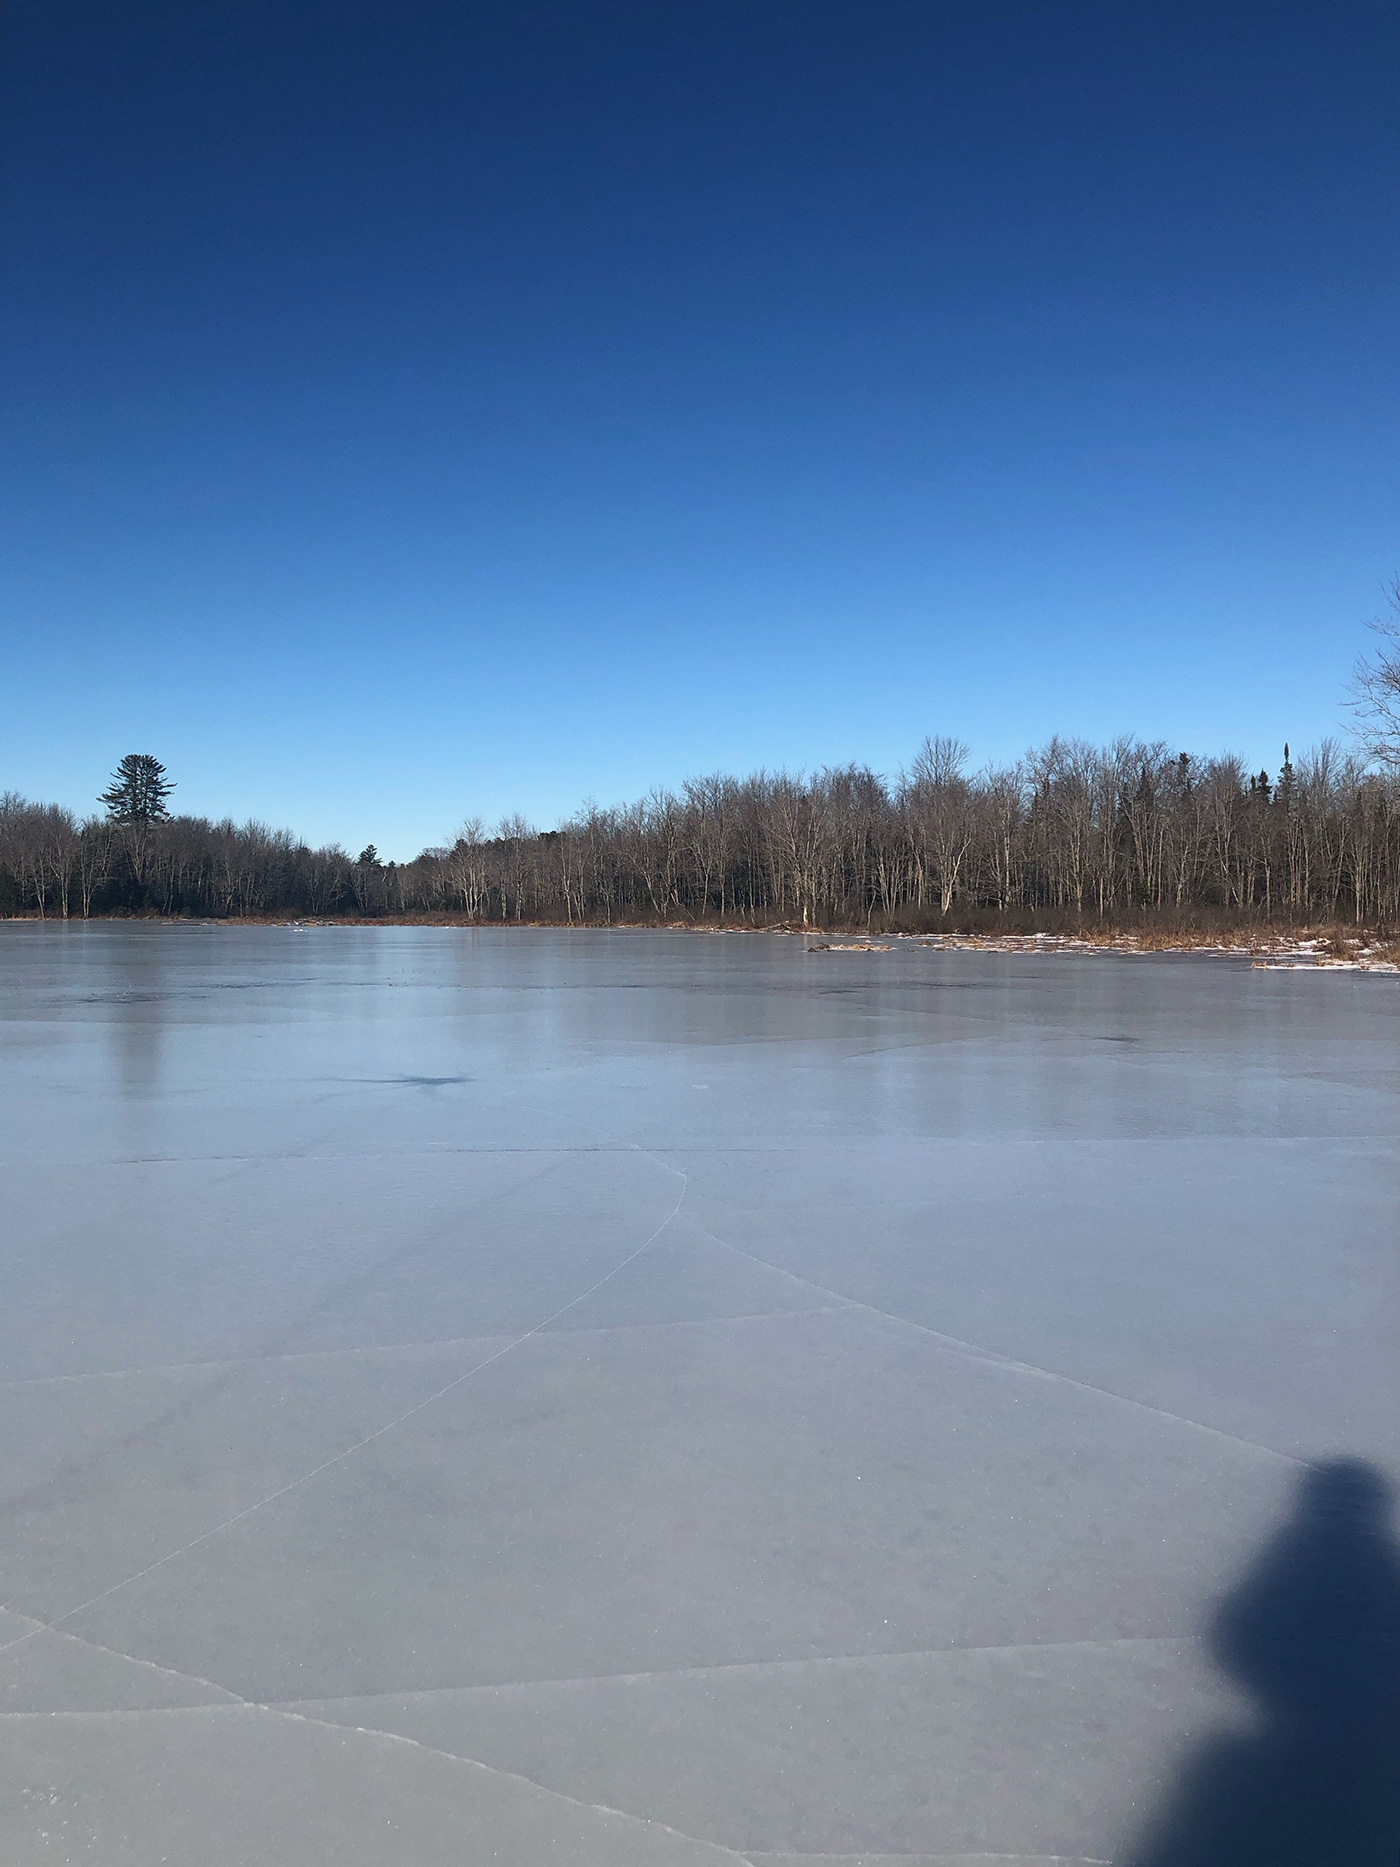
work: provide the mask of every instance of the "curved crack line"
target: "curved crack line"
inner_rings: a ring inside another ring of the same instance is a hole
[[[739,1862],[741,1867],[763,1867],[763,1862],[802,1861],[840,1863],[870,1861],[921,1861],[933,1858],[926,1853],[908,1854],[881,1852],[872,1856],[868,1851],[857,1855],[781,1850],[741,1853],[706,1838],[694,1836],[663,1823],[605,1804],[585,1801],[552,1788],[518,1772],[506,1771],[478,1760],[423,1744],[420,1740],[371,1727],[353,1726],[289,1709],[295,1702],[249,1699],[205,1677],[140,1658],[91,1639],[42,1622],[35,1626],[34,1633],[51,1632],[57,1637],[165,1675],[196,1684],[223,1695],[223,1701],[205,1705],[136,1708],[104,1712],[11,1712],[0,1714],[4,1718],[89,1717],[180,1715],[238,1709],[260,1710],[301,1723],[409,1744],[430,1754],[518,1782],[583,1809],[659,1829],[691,1844],[710,1848]],[[1112,1867],[1110,1862],[1094,1857],[1053,1855],[964,1852],[943,1858],[953,1862],[971,1861],[1042,1864],[1046,1867]],[[1063,1646],[1090,1644],[1140,1644],[1144,1641],[1129,1639],[1114,1642],[1046,1643]],[[392,1696],[427,1696],[419,1693],[345,1695],[362,1699]],[[930,1652],[995,1651],[1014,1649],[992,1648],[934,1649]],[[597,1676],[601,1677],[642,1678],[668,1675],[644,1674]],[[807,1662],[742,1662],[737,1664],[803,1664]],[[676,1669],[682,1672],[707,1672],[723,1668]],[[524,1684],[572,1683],[568,1681],[531,1681]],[[1143,1639],[1173,1639],[1166,1636]],[[459,1690],[464,1688],[441,1688],[437,1690]],[[330,1704],[335,1700],[315,1701]]]
[[[108,1439],[85,1458],[72,1458],[55,1466],[43,1481],[26,1491],[0,1498],[0,1518],[36,1507],[45,1508],[58,1487],[82,1486],[116,1454],[148,1442],[173,1423],[187,1420],[226,1394],[240,1376],[242,1362],[228,1359],[215,1368],[206,1385],[174,1399],[162,1412]],[[405,1261],[405,1252],[397,1248],[384,1248],[328,1292],[324,1292],[281,1331],[280,1343],[290,1344],[336,1304],[343,1304],[354,1291],[363,1291],[388,1270]],[[485,1210],[553,1174],[561,1163],[557,1162],[530,1174],[515,1187],[505,1186],[473,1203],[468,1212]],[[467,1214],[458,1214],[454,1220],[444,1219],[431,1235],[448,1234]],[[483,1346],[510,1334],[504,1330],[478,1338]],[[428,1248],[422,1238],[408,1255],[419,1255]]]
[[[343,1348],[238,1357],[229,1357],[170,1364],[156,1364],[0,1381],[0,1393],[56,1385],[189,1373],[216,1373],[225,1369],[358,1356],[425,1353],[499,1340],[506,1332],[489,1330],[467,1336],[357,1345]],[[843,1298],[839,1302],[800,1309],[781,1309],[707,1317],[688,1317],[609,1324],[584,1324],[570,1329],[550,1330],[551,1335],[566,1336],[609,1334],[648,1329],[693,1328],[835,1314],[854,1306]]]
[[[670,1836],[694,1846],[710,1849],[723,1858],[739,1863],[741,1867],[754,1867],[748,1856],[723,1844],[689,1834],[652,1817],[638,1815],[604,1803],[588,1801],[541,1783],[523,1774],[427,1744],[418,1739],[372,1727],[344,1724],[332,1719],[322,1719],[281,1707],[259,1703],[255,1707],[272,1715],[334,1731],[345,1731],[411,1747],[424,1753],[473,1768],[493,1777],[525,1786],[590,1813],[610,1817]]]
[[[322,1705],[390,1699],[425,1699],[449,1694],[490,1693],[609,1683],[620,1684],[751,1671],[793,1671],[813,1667],[843,1667],[922,1658],[937,1659],[1000,1654],[1034,1654],[1158,1646],[1199,1646],[1200,1636],[1188,1633],[1086,1638],[1073,1640],[988,1643],[780,1659],[721,1661],[706,1665],[621,1672],[337,1694],[304,1694],[292,1699],[249,1699],[203,1676],[152,1661],[13,1610],[7,1610],[32,1623],[31,1635],[48,1634],[146,1669],[217,1692],[240,1704],[255,1704],[270,1710],[318,1704]],[[204,1709],[190,1706],[133,1708],[141,1711]],[[51,1715],[14,1712],[0,1716]]]
[[[742,1867],[753,1867],[747,1856],[720,1843],[689,1834],[654,1818],[574,1796],[518,1772],[431,1745],[400,1733],[323,1718],[291,1708],[291,1704],[250,1698],[203,1676],[163,1666],[62,1629],[58,1623],[40,1622],[25,1639],[47,1632],[89,1648],[223,1694],[223,1701],[201,1705],[133,1708],[104,1712],[1,1712],[3,1718],[89,1717],[94,1718],[185,1715],[250,1710],[314,1728],[343,1731],[400,1744],[523,1786],[587,1812],[613,1818],[673,1837],[694,1846],[707,1848]]]
[[[217,1373],[223,1370],[360,1355],[405,1353],[452,1349],[500,1339],[505,1331],[484,1330],[475,1335],[384,1344],[364,1344],[335,1349],[295,1351],[244,1356],[225,1356],[168,1364],[148,1364],[75,1373],[38,1376],[0,1382],[0,1393],[48,1386],[182,1374]]]
[[[131,1654],[12,1609],[6,1611],[33,1623],[27,1638],[37,1637],[45,1633],[96,1652],[120,1659],[128,1664],[201,1687],[222,1695],[224,1700],[237,1704],[251,1703],[232,1690],[202,1676]],[[162,1710],[199,1710],[212,1708],[207,1706],[129,1708],[134,1716]],[[0,1716],[51,1716],[59,1713],[6,1712]],[[65,1715],[88,1715],[101,1716],[116,1715],[115,1712],[84,1714],[70,1708]]]
[[[924,1658],[934,1660],[986,1655],[1048,1654],[1154,1646],[1176,1647],[1200,1644],[1199,1635],[1184,1633],[1158,1635],[1088,1637],[1070,1640],[987,1643],[786,1658],[722,1661],[709,1664],[623,1672],[565,1676],[327,1695],[305,1694],[293,1699],[262,1701],[270,1705],[336,1704],[379,1699],[422,1699],[449,1694],[479,1694],[599,1684],[623,1684],[744,1672],[775,1672],[820,1667],[850,1667]]]
[[[925,1335],[949,1349],[985,1364],[1064,1385],[1120,1404],[1301,1468],[1308,1461],[1205,1423],[1063,1373],[1025,1362],[996,1350],[938,1331],[923,1323],[846,1294],[765,1259],[725,1239],[698,1220],[690,1220],[697,1231],[718,1246],[775,1273],[786,1276],[845,1307],[857,1309]],[[673,1172],[681,1172],[659,1153],[637,1142],[634,1148]]]
[[[860,1310],[930,1338],[946,1348],[990,1366],[1060,1384],[1154,1416],[1297,1467],[1305,1466],[1306,1460],[1192,1418],[1075,1377],[1017,1359],[1002,1352],[946,1334],[916,1320],[843,1293],[762,1258],[726,1240],[694,1218],[695,1228],[716,1244],[760,1266],[789,1277],[849,1308]]]
[[[645,1240],[596,1282],[532,1326],[404,1412],[287,1483],[138,1570],[44,1624],[56,1631],[63,1623],[88,1610],[224,1532],[342,1462],[431,1407],[475,1375],[504,1358],[596,1292],[644,1253],[678,1215],[688,1187],[688,1177],[682,1170],[660,1161],[666,1170],[682,1180],[681,1189],[672,1210]],[[39,1628],[0,1646],[1,1655],[34,1638]]]

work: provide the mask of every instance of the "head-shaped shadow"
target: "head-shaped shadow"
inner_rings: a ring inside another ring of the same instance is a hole
[[[1360,1460],[1338,1459],[1311,1467],[1302,1480],[1293,1513],[1217,1610],[1209,1641],[1214,1658],[1256,1701],[1258,1724],[1214,1738],[1190,1760],[1146,1844],[1131,1856],[1133,1867],[1396,1867],[1400,1859],[1400,1550],[1391,1528],[1391,1493],[1380,1473]]]

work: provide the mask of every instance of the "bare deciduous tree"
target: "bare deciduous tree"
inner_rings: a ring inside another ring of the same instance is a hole
[[[617,809],[590,805],[555,829],[539,831],[515,815],[490,832],[471,819],[447,849],[429,849],[404,866],[382,863],[371,846],[354,861],[338,846],[317,850],[268,825],[170,816],[147,822],[140,864],[111,856],[125,829],[107,820],[77,826],[69,813],[12,795],[0,800],[0,903],[5,911],[61,915],[75,890],[83,910],[219,915],[451,912],[475,921],[592,923],[720,919],[729,924],[933,928],[998,916],[1001,924],[1044,925],[1047,915],[1078,923],[1208,911],[1236,921],[1275,915],[1400,922],[1400,770],[1324,745],[1294,760],[1287,749],[1275,779],[1228,755],[1202,759],[1126,738],[1102,749],[1058,738],[1011,766],[969,774],[964,746],[930,738],[896,785],[859,766],[700,779]]]
[[[1351,703],[1356,714],[1359,735],[1367,756],[1389,770],[1400,770],[1400,579],[1387,592],[1391,615],[1377,619],[1369,625],[1378,642],[1370,657],[1361,657],[1356,664],[1351,691]]]

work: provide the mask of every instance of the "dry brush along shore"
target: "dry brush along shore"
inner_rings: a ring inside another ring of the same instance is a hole
[[[1256,966],[1276,968],[1344,968],[1400,974],[1400,937],[1356,931],[1241,930],[1232,936],[1215,931],[1151,928],[1143,930],[1101,929],[1074,932],[897,934],[871,937],[830,933],[804,936],[808,951],[887,951],[910,946],[949,950],[974,950],[1024,954],[1061,953],[1183,954],[1250,958]]]

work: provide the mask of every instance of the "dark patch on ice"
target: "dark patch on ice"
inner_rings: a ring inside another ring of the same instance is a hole
[[[414,1074],[403,1074],[384,1078],[356,1078],[351,1080],[374,1085],[432,1088],[470,1083],[476,1079],[466,1074],[434,1076]]]

